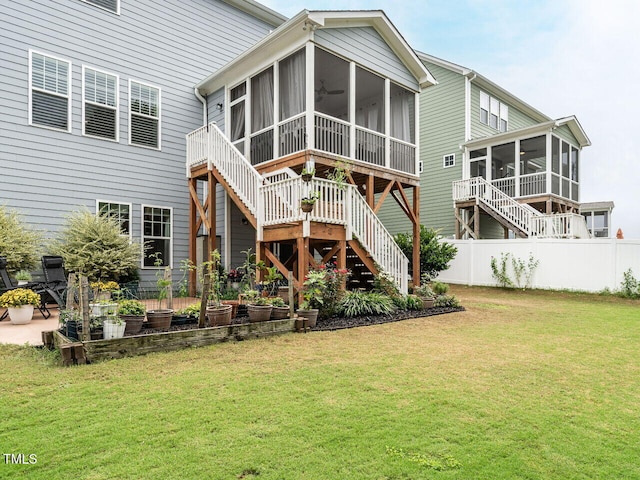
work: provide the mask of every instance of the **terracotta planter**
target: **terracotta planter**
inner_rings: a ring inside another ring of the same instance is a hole
[[[18,307],[8,307],[8,311],[11,323],[16,325],[27,324],[31,322],[33,315],[34,309],[34,305],[25,305]]]
[[[221,303],[224,305],[228,305],[232,306],[232,310],[231,319],[236,318],[238,310],[239,302],[238,300],[223,300]]]
[[[168,331],[170,327],[173,314],[173,310],[169,309],[165,309],[161,310],[151,310],[147,311],[147,324],[148,328],[154,329],[158,329]]]
[[[121,315],[120,318],[126,323],[126,327],[124,331],[124,335],[135,335],[139,333],[142,327],[145,317],[144,315]]]
[[[217,307],[207,308],[206,314],[208,319],[211,326],[221,326],[230,325],[232,316],[232,305],[222,305]]]
[[[250,322],[257,322],[266,321],[270,320],[272,308],[274,308],[270,305],[265,306],[259,305],[248,305],[248,313]]]
[[[285,319],[289,317],[289,312],[290,310],[288,306],[282,307],[274,307],[276,306],[272,307],[271,317],[270,317],[272,320]]]
[[[307,319],[308,321],[307,323],[308,327],[312,328],[316,326],[319,309],[310,309],[308,310],[297,310],[298,317],[303,317]]]

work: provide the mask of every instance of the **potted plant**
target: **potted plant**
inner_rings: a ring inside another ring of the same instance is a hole
[[[316,202],[320,197],[320,192],[311,192],[308,197],[301,198],[301,210],[306,213],[310,213],[313,209]]]
[[[17,280],[17,284],[18,286],[22,286],[28,284],[32,279],[31,273],[25,270],[19,270],[15,275],[15,279]]]
[[[247,300],[247,309],[250,322],[257,322],[270,320],[272,308],[270,301],[267,297],[262,297],[257,290],[250,290],[245,292],[245,296]]]
[[[316,326],[319,309],[324,304],[324,291],[326,288],[325,271],[310,271],[303,283],[303,297],[304,301],[300,304],[300,308],[296,311],[299,317],[307,318],[307,325],[312,328]]]
[[[220,263],[221,257],[219,251],[215,250],[210,253],[210,260],[202,263],[202,277],[209,276],[209,281],[210,289],[207,301],[206,313],[210,326],[223,326],[231,323],[233,305],[225,305],[221,303],[221,286],[222,280],[220,268]]]
[[[64,309],[60,311],[59,318],[59,322],[62,333],[69,339],[77,340],[80,338],[78,333],[81,328],[82,324],[82,318],[80,312],[74,309]]]
[[[233,290],[238,290],[240,287],[240,282],[242,282],[244,276],[242,272],[238,269],[231,269],[228,274],[228,279],[231,284],[231,288],[235,289]]]
[[[149,328],[158,329],[165,331],[169,330],[173,313],[173,309],[162,309],[163,301],[167,299],[169,290],[172,286],[172,282],[167,276],[168,266],[161,270],[162,262],[159,252],[153,255],[155,257],[154,264],[158,269],[156,273],[157,296],[158,302],[158,309],[147,310],[147,324]]]
[[[308,182],[312,179],[315,174],[315,168],[309,168],[304,167],[301,173],[301,176],[304,182]]]
[[[274,320],[281,319],[285,319],[289,317],[289,306],[285,303],[283,299],[279,297],[274,297],[269,299],[269,301],[272,306],[271,316],[270,318]]]
[[[265,293],[269,296],[275,296],[277,292],[278,282],[284,278],[278,271],[276,266],[270,267],[263,267],[263,269],[266,273],[263,278],[262,284],[262,288]]]
[[[427,283],[424,283],[418,287],[414,288],[414,294],[418,296],[422,301],[424,309],[431,308],[434,306],[435,299],[435,295],[433,291]]]
[[[123,338],[126,326],[126,322],[116,315],[112,315],[105,319],[103,325],[103,338],[106,340],[110,339]]]
[[[139,333],[142,327],[145,317],[145,305],[141,302],[137,300],[132,300],[126,299],[119,302],[117,314],[120,318],[125,321],[126,325],[124,332],[125,335],[135,335]]]
[[[186,315],[187,319],[185,323],[194,323],[200,315],[201,302],[195,302],[187,306],[180,310],[179,309],[179,313]]]
[[[29,289],[21,288],[17,288],[3,293],[0,297],[0,306],[8,309],[10,320],[12,324],[26,324],[30,322],[33,316],[34,307],[39,305],[41,300],[40,295]]]

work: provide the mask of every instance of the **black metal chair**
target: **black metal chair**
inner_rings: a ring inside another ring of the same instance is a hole
[[[46,288],[42,283],[34,282],[19,286],[13,284],[6,269],[7,263],[6,257],[0,257],[0,281],[3,285],[0,285],[0,295],[8,291],[18,288],[25,288],[30,289],[41,296],[41,304],[37,307],[45,319],[49,318],[51,314],[46,305]],[[4,320],[8,315],[8,310],[6,310],[0,317],[0,321]]]
[[[44,287],[49,298],[47,299],[56,303],[60,308],[64,308],[66,303],[63,299],[67,288],[67,278],[64,266],[64,259],[60,256],[42,256],[42,267],[45,279]]]

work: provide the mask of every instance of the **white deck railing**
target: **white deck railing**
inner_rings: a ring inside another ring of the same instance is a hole
[[[523,175],[519,177],[519,197],[545,194],[547,190],[546,180],[547,176],[545,172],[539,173]]]
[[[470,178],[453,182],[453,202],[474,200],[479,203],[497,213],[519,229],[528,236],[534,236],[542,238],[591,238],[583,216],[577,214],[570,213],[558,214],[543,214],[526,204],[521,204],[481,177]]]

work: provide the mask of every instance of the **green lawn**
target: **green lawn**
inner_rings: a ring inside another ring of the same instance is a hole
[[[513,291],[458,287],[452,289],[466,307],[466,312],[335,332],[298,334],[68,368],[54,366],[52,355],[29,348],[0,345],[1,453],[37,454],[37,464],[8,466],[0,456],[0,478],[171,479],[175,478],[342,479],[503,479],[640,478],[640,302],[581,294]]]

